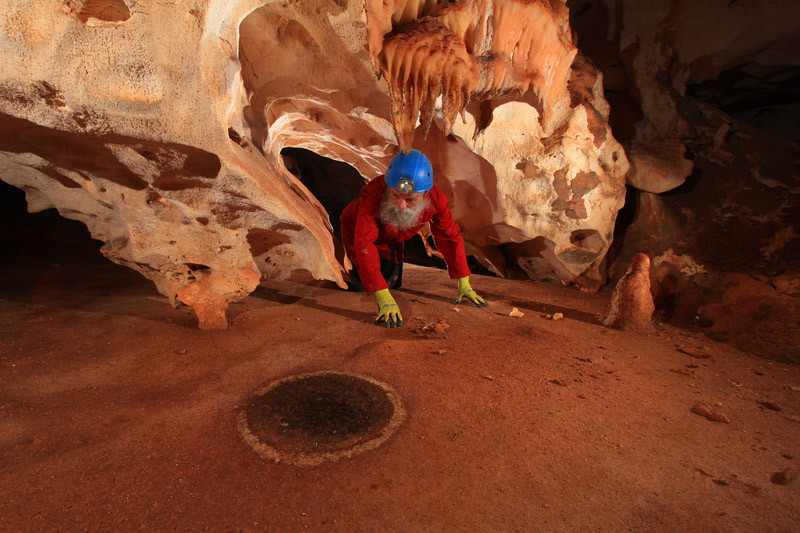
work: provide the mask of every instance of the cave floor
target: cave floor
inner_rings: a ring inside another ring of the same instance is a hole
[[[778,486],[770,478],[800,463],[800,368],[754,357],[691,332],[663,326],[650,337],[605,329],[598,321],[608,308],[609,294],[589,295],[548,284],[475,277],[472,285],[491,302],[487,309],[463,306],[454,311],[455,283],[441,270],[410,266],[405,270],[405,288],[394,293],[407,322],[402,329],[372,326],[373,299],[320,282],[270,281],[229,309],[230,327],[224,331],[199,331],[189,308],[172,309],[139,274],[99,259],[6,262],[0,269],[0,513],[3,530],[305,530],[357,531],[796,530],[800,527],[800,480]],[[244,443],[237,431],[237,411],[256,389],[275,378],[319,370],[351,371],[391,384],[401,396],[409,417],[382,447],[335,463],[302,468],[263,459]],[[730,424],[712,422],[690,411],[697,402],[708,403],[730,418]],[[450,326],[441,334],[421,329],[440,322]],[[525,314],[520,318],[507,316],[513,306]],[[564,313],[560,321],[547,314]]]

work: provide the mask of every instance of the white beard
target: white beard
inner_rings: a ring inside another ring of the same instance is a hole
[[[393,204],[387,193],[387,195],[381,205],[379,213],[379,217],[382,222],[388,225],[396,227],[400,232],[419,225],[418,222],[423,211],[428,207],[429,203],[427,196],[423,197],[421,201],[413,208],[400,209]]]

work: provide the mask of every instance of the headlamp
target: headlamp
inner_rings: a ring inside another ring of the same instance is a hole
[[[397,190],[405,194],[409,194],[413,193],[415,188],[414,184],[411,180],[406,178],[403,178],[398,181],[397,186]]]

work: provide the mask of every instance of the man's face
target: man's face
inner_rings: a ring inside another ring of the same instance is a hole
[[[425,192],[409,193],[404,193],[388,186],[385,198],[380,206],[379,219],[384,223],[396,227],[401,230],[405,230],[413,227],[417,225],[423,212],[426,210],[429,204]]]
[[[388,191],[388,195],[393,205],[399,209],[413,209],[420,203],[425,195],[425,192],[411,193],[403,193],[389,186]]]

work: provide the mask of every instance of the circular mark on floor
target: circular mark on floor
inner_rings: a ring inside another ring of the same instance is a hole
[[[256,391],[239,414],[238,427],[243,439],[260,455],[268,459],[300,466],[313,466],[327,461],[331,462],[376,448],[388,439],[404,420],[406,415],[398,394],[388,385],[368,377],[350,373],[324,371],[292,376],[275,381]]]

